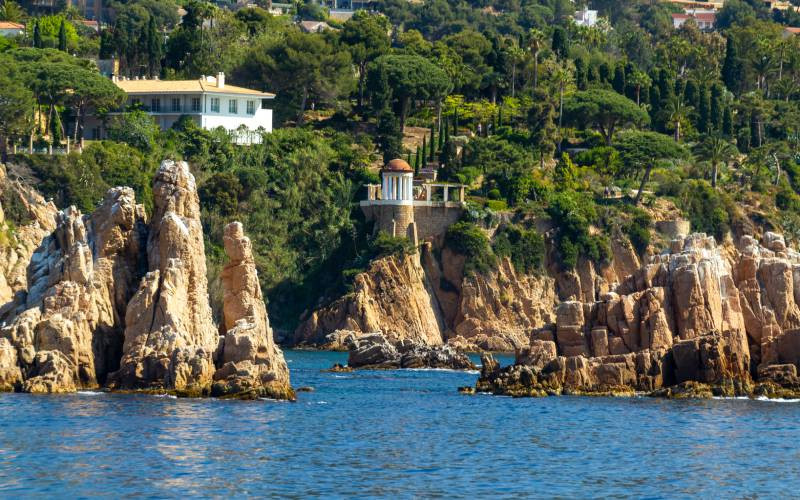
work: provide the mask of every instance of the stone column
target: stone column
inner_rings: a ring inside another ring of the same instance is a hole
[[[423,185],[426,193],[426,201],[429,202],[431,201],[431,188],[430,184],[425,184]]]
[[[448,186],[445,185],[444,188],[443,197],[444,203],[446,203],[448,202],[449,194],[449,190]]]

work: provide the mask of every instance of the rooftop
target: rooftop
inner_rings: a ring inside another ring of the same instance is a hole
[[[229,85],[225,83],[220,87],[216,77],[208,76],[207,77],[194,80],[179,80],[119,79],[115,80],[116,85],[128,94],[167,93],[205,93],[236,94],[268,98],[274,98],[275,94]]]
[[[383,171],[396,172],[414,172],[413,168],[403,159],[395,158],[397,159],[390,160],[383,169]]]
[[[0,21],[0,29],[25,29],[25,25],[20,23],[5,21]]]

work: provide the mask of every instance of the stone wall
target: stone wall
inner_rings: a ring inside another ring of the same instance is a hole
[[[445,233],[448,227],[458,221],[464,209],[457,207],[439,207],[417,206],[414,209],[414,217],[417,227],[418,240],[423,241],[438,236]]]

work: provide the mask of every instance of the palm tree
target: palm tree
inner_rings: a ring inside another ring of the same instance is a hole
[[[524,56],[524,52],[517,44],[512,41],[510,45],[506,48],[511,68],[511,96],[515,98],[516,77],[517,67],[523,60]]]
[[[641,71],[634,71],[630,78],[629,82],[634,86],[635,90],[636,101],[637,105],[640,105],[640,94],[642,89],[650,86],[652,82],[649,76],[645,73]]]
[[[707,136],[704,141],[698,144],[695,148],[695,154],[702,159],[710,163],[712,170],[712,177],[711,181],[712,187],[716,188],[717,184],[719,168],[720,163],[727,167],[728,162],[739,153],[736,147],[725,139],[717,132]]]
[[[668,98],[666,109],[668,122],[675,130],[674,136],[675,142],[680,142],[681,127],[688,119],[689,114],[694,108],[685,104],[681,95],[672,95]]]
[[[529,46],[533,57],[534,65],[534,88],[538,87],[538,57],[539,53],[544,46],[547,38],[541,30],[533,28],[529,30]]]
[[[564,96],[566,92],[571,91],[574,85],[574,78],[575,68],[573,62],[568,60],[563,63],[557,63],[553,61],[550,75],[551,83],[559,96],[559,118],[558,122],[559,136],[559,143],[558,150],[561,151],[563,107]]]

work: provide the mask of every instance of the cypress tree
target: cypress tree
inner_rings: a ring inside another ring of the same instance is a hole
[[[443,127],[441,123],[440,123],[438,139],[438,146],[437,148],[440,153],[443,151],[444,143],[444,137],[447,133],[447,128],[446,122]]]
[[[453,135],[458,135],[458,112],[457,108],[454,112],[453,127]]]
[[[65,21],[66,20],[62,19],[60,24],[58,36],[59,41],[58,42],[58,48],[60,51],[67,52],[67,41],[66,32]]]
[[[750,145],[756,147],[760,147],[758,129],[759,129],[758,116],[755,111],[750,114]]]
[[[36,48],[42,48],[42,41],[39,23],[37,19],[34,25],[33,36],[33,46]]]
[[[427,137],[423,136],[423,140],[422,147],[421,156],[422,162],[425,162],[427,158],[427,149],[426,138]]]
[[[658,83],[660,94],[662,99],[666,99],[673,89],[671,82],[671,78],[668,71],[665,69],[663,67],[659,73]]]
[[[503,108],[501,105],[498,110],[498,116],[497,120],[498,124],[498,128],[503,126],[503,116],[502,111],[503,113]]]
[[[724,135],[729,138],[733,137],[733,120],[731,108],[729,107],[725,107],[723,116],[722,125],[722,130]]]
[[[418,147],[416,151],[416,156],[414,164],[415,172],[416,173],[418,174],[421,162],[421,157],[420,159],[421,151],[419,147]]]
[[[435,126],[433,122],[430,127],[430,131],[429,152],[429,161],[433,162],[435,155],[436,144],[435,139]]]
[[[702,133],[708,133],[711,128],[711,121],[709,99],[707,89],[704,87],[700,89],[698,108],[698,130]]]
[[[716,130],[721,130],[723,122],[723,109],[724,105],[723,100],[723,90],[720,84],[714,84],[711,89],[710,110],[711,122],[711,127]]]
[[[739,93],[741,86],[741,72],[742,62],[739,57],[737,48],[734,39],[730,35],[727,39],[725,57],[722,69],[722,79],[728,89],[735,94]]]
[[[586,64],[582,58],[578,58],[574,61],[575,65],[575,75],[576,85],[579,90],[585,90],[588,86],[588,74]]]
[[[685,87],[684,92],[684,101],[689,105],[698,110],[700,103],[700,90],[694,80],[688,80]]]
[[[660,119],[661,105],[661,98],[658,86],[652,85],[649,90],[649,98],[651,123],[652,123],[655,130],[661,131]]]
[[[444,129],[445,134],[444,143],[445,147],[449,147],[450,139],[450,130],[449,126],[445,126]]]
[[[568,52],[568,43],[566,30],[560,26],[556,26],[553,32],[552,41],[552,50],[560,60],[566,57]]]
[[[147,47],[148,67],[151,77],[160,70],[160,64],[163,54],[163,48],[160,35],[157,30],[154,17],[151,16],[149,20],[147,34]]]
[[[624,95],[625,93],[625,79],[624,66],[620,64],[616,66],[614,73],[614,78],[612,84],[613,89],[618,93]]]

